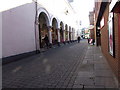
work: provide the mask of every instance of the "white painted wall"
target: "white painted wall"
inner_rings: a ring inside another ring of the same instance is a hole
[[[2,58],[1,60],[2,56],[2,13],[0,11],[0,89],[2,89]]]
[[[6,57],[19,54],[33,51],[36,49],[35,42],[35,31],[34,27],[35,17],[35,8],[34,3],[28,3],[30,4],[26,4],[18,7],[16,8],[15,8],[2,12],[3,15],[2,16],[2,44],[3,48],[2,46],[3,51],[2,56],[5,57]]]
[[[2,13],[0,11],[0,58],[2,58]]]

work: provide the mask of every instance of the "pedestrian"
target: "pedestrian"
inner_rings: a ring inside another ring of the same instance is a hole
[[[90,45],[93,41],[93,39],[89,39],[89,43]]]
[[[78,44],[80,41],[80,36],[78,36]]]
[[[88,40],[88,45],[89,43],[89,38],[87,38]]]
[[[47,35],[46,33],[44,40],[47,47],[48,50],[49,44],[49,40]]]

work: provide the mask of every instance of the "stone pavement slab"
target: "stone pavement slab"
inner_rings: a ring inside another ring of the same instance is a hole
[[[106,90],[108,88],[112,89],[111,88],[115,89],[115,88],[117,89],[118,88],[115,82],[114,76],[115,77],[111,69],[106,60],[102,54],[99,47],[92,46],[88,46],[88,49],[82,63],[79,67],[78,72],[79,72],[75,81],[76,81],[75,84],[76,85],[80,84],[80,83],[84,85],[85,85],[86,88],[102,88],[102,90],[104,89]]]
[[[77,77],[75,82],[74,85],[81,85],[90,86],[94,86],[94,79],[93,81],[92,77]]]

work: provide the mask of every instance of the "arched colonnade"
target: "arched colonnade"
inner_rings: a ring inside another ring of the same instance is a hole
[[[60,45],[61,43],[65,43],[63,44],[71,42],[75,40],[74,38],[75,34],[75,31],[73,27],[72,26],[68,26],[68,24],[65,24],[62,20],[60,21],[57,17],[51,16],[50,15],[44,8],[42,8],[38,10],[37,21],[38,19],[37,30],[36,28],[37,32],[36,30],[37,34],[37,39],[39,47],[37,48],[41,49],[39,48],[44,48],[45,46],[44,38],[46,34],[48,36],[50,45]]]

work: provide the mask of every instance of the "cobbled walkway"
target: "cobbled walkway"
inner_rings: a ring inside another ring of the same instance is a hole
[[[116,88],[117,87],[115,82],[113,74],[110,68],[105,59],[101,53],[99,47],[92,46],[88,45],[86,40],[83,40],[79,43],[75,42],[75,43],[64,45],[58,48],[53,48],[43,53],[32,56],[28,58],[7,64],[2,67],[2,82],[3,88],[83,88],[83,89],[84,90],[84,88]]]

